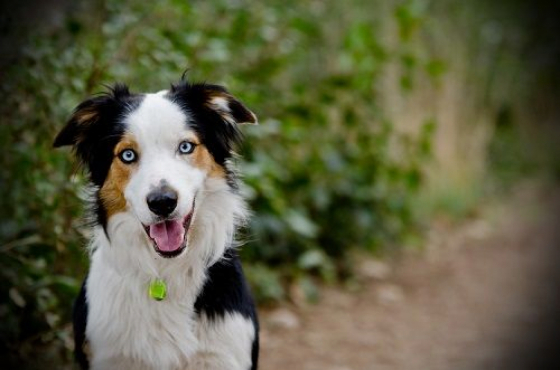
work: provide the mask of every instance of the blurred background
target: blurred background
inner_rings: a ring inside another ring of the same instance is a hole
[[[410,369],[515,368],[517,356],[542,358],[556,332],[543,334],[542,329],[551,327],[557,278],[555,272],[560,169],[559,125],[560,49],[559,3],[551,1],[355,0],[276,1],[226,0],[198,1],[86,1],[50,0],[39,2],[2,2],[0,18],[0,147],[0,279],[0,357],[4,368],[72,368],[70,310],[87,268],[81,186],[85,178],[68,151],[51,149],[53,139],[77,103],[117,81],[126,82],[134,92],[157,91],[178,80],[187,67],[190,80],[223,84],[260,117],[260,126],[243,128],[246,138],[238,164],[246,183],[242,189],[254,211],[242,253],[247,274],[262,310],[262,369]],[[522,337],[543,345],[533,348],[513,339]],[[543,292],[537,299],[526,292]]]

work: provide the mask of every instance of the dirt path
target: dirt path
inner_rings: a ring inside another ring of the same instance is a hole
[[[301,307],[289,306],[261,313],[262,333],[261,370],[320,370],[411,369],[560,369],[560,361],[553,367],[551,363],[560,353],[557,319],[560,284],[558,264],[560,257],[560,191],[551,191],[533,185],[521,187],[506,205],[484,207],[477,218],[455,227],[435,224],[425,252],[407,252],[393,263],[385,264],[369,260],[363,264],[364,279],[363,288],[357,295],[335,288],[325,288],[319,304]]]

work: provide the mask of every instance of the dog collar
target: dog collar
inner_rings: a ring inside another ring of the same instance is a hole
[[[150,297],[155,300],[157,301],[161,301],[166,298],[167,291],[167,287],[165,282],[161,279],[155,279],[150,282],[148,292]]]

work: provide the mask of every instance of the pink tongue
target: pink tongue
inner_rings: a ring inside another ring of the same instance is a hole
[[[170,252],[178,250],[182,245],[184,238],[185,230],[180,221],[174,220],[169,220],[149,226],[149,234],[151,238],[155,240],[158,249],[165,252]]]

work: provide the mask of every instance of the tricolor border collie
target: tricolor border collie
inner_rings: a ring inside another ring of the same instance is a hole
[[[238,191],[238,181],[231,166],[232,152],[241,139],[240,123],[257,124],[256,116],[220,85],[192,84],[183,79],[168,90],[150,94],[131,93],[125,85],[117,84],[107,93],[90,98],[78,105],[68,122],[55,139],[54,146],[73,146],[77,157],[86,168],[93,190],[91,206],[95,220],[90,246],[90,268],[74,307],[75,356],[83,369],[145,369],[248,370],[257,368],[258,352],[258,324],[255,308],[235,248],[235,230],[247,217],[246,206]]]

